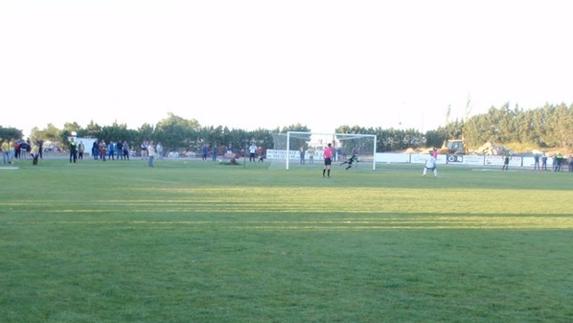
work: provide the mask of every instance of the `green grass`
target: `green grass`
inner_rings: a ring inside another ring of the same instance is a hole
[[[144,161],[69,164],[63,161],[40,161],[38,168],[22,162],[18,171],[0,171],[0,322],[229,322],[254,321],[293,322],[310,321],[335,322],[457,321],[512,322],[537,321],[569,322],[573,320],[573,175],[525,171],[482,171],[465,168],[442,167],[438,178],[420,176],[421,166],[379,166],[377,171],[335,169],[332,179],[321,178],[319,166],[285,171],[261,165],[225,166],[199,162],[160,161],[155,169],[146,168]]]

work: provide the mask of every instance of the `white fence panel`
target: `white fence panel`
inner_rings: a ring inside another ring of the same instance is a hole
[[[463,160],[463,164],[466,165],[479,166],[483,166],[484,164],[484,156],[482,155],[465,155]]]
[[[410,162],[416,164],[425,164],[427,160],[431,157],[429,154],[411,154],[410,158]]]
[[[266,153],[266,158],[270,160],[286,160],[286,150],[280,150],[268,149]],[[289,156],[291,160],[296,160],[300,159],[300,155],[299,151],[289,151]]]
[[[409,154],[397,153],[376,153],[376,162],[381,163],[409,163],[410,161],[410,156]]]

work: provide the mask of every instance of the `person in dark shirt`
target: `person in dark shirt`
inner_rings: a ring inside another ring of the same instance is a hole
[[[205,143],[202,147],[202,160],[205,161],[207,160],[209,150],[209,146],[206,144]]]
[[[126,142],[128,141],[123,141],[122,146],[123,159],[125,160],[129,160],[129,152],[130,148],[128,143]]]
[[[212,161],[216,161],[217,159],[217,151],[218,147],[216,143],[215,142],[212,146],[212,152],[211,150],[212,156]]]
[[[97,160],[99,156],[99,147],[98,142],[97,140],[93,142],[92,149],[92,155],[95,161],[96,160]]]
[[[556,172],[560,172],[561,170],[561,166],[563,159],[563,155],[562,157],[561,153],[556,154],[558,155],[554,155],[553,167],[553,171]]]
[[[71,163],[76,163],[77,159],[77,144],[74,138],[73,137],[70,139],[69,148],[70,152],[69,161]]]
[[[352,153],[351,157],[346,160],[340,164],[341,166],[347,164],[347,166],[345,169],[347,170],[351,168],[355,162],[358,162],[358,158],[357,154],[355,150],[353,150]]]
[[[124,159],[123,152],[123,144],[121,140],[118,140],[117,144],[116,142],[116,152],[115,150],[117,160],[122,160]]]
[[[532,169],[537,170],[539,171],[540,169],[540,156],[537,154],[535,154],[534,157],[534,168]]]
[[[38,151],[39,155],[39,158],[42,159],[43,159],[43,145],[44,141],[42,140],[38,140],[38,145],[39,153]]]
[[[78,158],[79,160],[83,160],[83,158],[85,147],[83,143],[83,141],[79,141],[81,142],[78,145]]]
[[[504,165],[502,166],[502,170],[506,170],[507,171],[509,166],[510,156],[508,155],[507,154],[504,158]]]

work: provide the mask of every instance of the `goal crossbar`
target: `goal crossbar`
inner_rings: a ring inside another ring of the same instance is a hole
[[[368,137],[375,138],[376,136],[377,135],[365,134],[345,133],[327,133],[307,132],[293,131],[289,131],[288,130],[287,135],[292,134],[309,135],[330,136],[344,136],[345,138],[345,139],[360,138]],[[346,138],[347,137],[351,137],[350,138]]]

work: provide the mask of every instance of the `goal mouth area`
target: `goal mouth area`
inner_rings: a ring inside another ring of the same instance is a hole
[[[292,167],[296,167],[312,165],[321,165],[324,158],[323,153],[325,149],[329,144],[333,149],[333,166],[339,163],[345,162],[353,156],[358,157],[358,162],[353,162],[352,167],[376,169],[375,155],[377,140],[376,135],[369,134],[341,133],[326,133],[289,131],[285,133],[277,133],[273,134],[273,149],[267,150],[267,158],[271,163],[271,167],[288,169]]]

